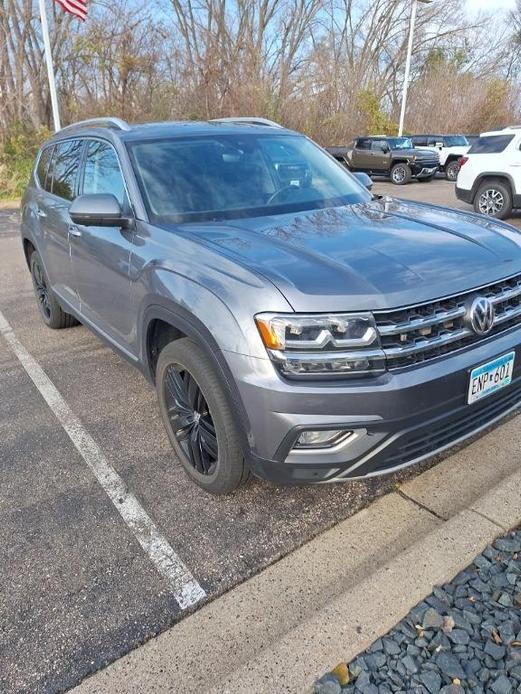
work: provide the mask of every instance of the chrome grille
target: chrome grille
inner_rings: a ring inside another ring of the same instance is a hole
[[[376,312],[375,316],[383,350],[386,356],[388,369],[400,368],[419,363],[456,351],[505,331],[519,323],[521,319],[521,275],[491,285],[455,296],[429,303],[388,312]],[[478,336],[467,325],[465,319],[469,297],[480,296],[489,298],[494,305],[496,314],[492,331],[484,337]]]

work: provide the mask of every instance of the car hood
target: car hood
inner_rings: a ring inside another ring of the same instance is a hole
[[[469,213],[433,206],[386,198],[355,205],[268,217],[245,219],[224,223],[179,225],[176,230],[228,257],[270,280],[286,298],[296,312],[387,309],[428,301],[482,286],[521,272],[521,235],[514,227]]]

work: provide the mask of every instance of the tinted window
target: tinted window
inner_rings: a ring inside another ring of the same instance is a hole
[[[218,135],[131,142],[128,146],[137,176],[151,217],[162,219],[166,222],[207,221],[269,215],[295,211],[320,209],[370,200],[370,195],[340,166],[304,136],[282,135]]]
[[[36,171],[36,177],[39,183],[42,188],[46,189],[46,178],[50,160],[52,152],[53,147],[48,147],[43,150],[39,159]],[[50,185],[51,181],[49,179],[49,185],[47,189],[50,189]]]
[[[360,149],[369,150],[371,149],[371,140],[370,140],[366,138],[359,138],[357,142],[356,148]]]
[[[412,142],[415,147],[425,147],[427,144],[427,137],[426,135],[422,135],[420,136],[414,137],[412,138]]]
[[[495,135],[480,137],[473,144],[469,153],[499,153],[504,151],[507,146],[513,139],[514,135],[511,134],[507,135]]]
[[[81,140],[72,140],[67,142],[59,143],[55,148],[52,160],[52,192],[56,195],[67,200],[72,200],[75,196],[75,188],[82,142]]]
[[[387,143],[385,141],[381,140],[376,140],[371,142],[371,150],[379,152],[387,151],[388,147]]]
[[[116,152],[110,144],[100,141],[90,141],[88,145],[85,166],[83,184],[83,194],[113,194],[123,206],[125,199],[125,187]]]
[[[462,135],[457,135],[455,136],[446,136],[444,139],[444,143],[446,147],[467,146],[469,144],[466,137]]]

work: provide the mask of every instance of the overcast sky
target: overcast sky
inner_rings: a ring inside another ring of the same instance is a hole
[[[467,0],[467,5],[468,9],[472,11],[474,10],[476,11],[484,9],[490,10],[495,8],[500,9],[512,9],[515,5],[515,0]]]

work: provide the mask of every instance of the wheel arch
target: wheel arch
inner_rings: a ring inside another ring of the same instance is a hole
[[[476,177],[472,189],[472,200],[474,201],[477,193],[482,184],[486,181],[499,181],[508,184],[512,197],[515,195],[515,187],[513,178],[508,174],[504,172],[485,172]]]
[[[241,442],[245,458],[248,458],[251,450],[252,432],[249,420],[239,392],[227,363],[217,343],[208,328],[193,314],[181,306],[171,303],[170,305],[152,304],[145,311],[142,323],[142,341],[141,350],[143,362],[143,370],[146,377],[151,383],[155,383],[155,371],[160,351],[168,342],[185,337],[193,340],[204,351],[211,361],[224,388],[230,405],[234,413],[240,434]]]

